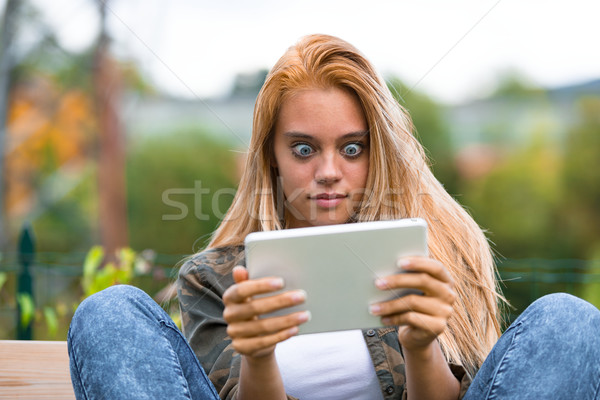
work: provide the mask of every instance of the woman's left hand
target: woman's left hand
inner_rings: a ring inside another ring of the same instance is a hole
[[[382,317],[383,325],[399,326],[398,336],[401,344],[406,350],[417,350],[426,348],[445,330],[449,319],[453,312],[453,304],[457,298],[453,286],[453,280],[447,269],[442,263],[427,257],[409,257],[399,260],[400,273],[381,278],[376,281],[376,286],[383,290],[408,288],[421,290],[424,295],[411,294],[385,302],[378,303],[371,305],[371,313]]]

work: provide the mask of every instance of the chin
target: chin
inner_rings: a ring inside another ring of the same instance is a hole
[[[332,225],[343,224],[348,222],[352,219],[351,218],[350,216],[342,216],[344,217],[336,218],[332,219],[328,218],[319,219],[310,223],[313,226],[321,226]]]

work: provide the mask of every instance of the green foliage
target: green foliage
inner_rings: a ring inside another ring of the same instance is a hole
[[[432,168],[436,178],[445,185],[446,189],[451,193],[456,193],[457,175],[453,160],[453,145],[450,133],[445,121],[442,107],[432,99],[425,94],[409,88],[402,83],[398,78],[393,77],[387,80],[387,85],[397,101],[409,112],[416,130],[416,136],[426,150],[432,163]]]
[[[490,231],[490,236],[496,244],[497,251],[505,257],[546,257],[550,254],[558,258],[568,256],[564,247],[554,238],[555,232],[556,216],[560,193],[559,173],[561,165],[558,153],[541,134],[532,140],[529,146],[516,152],[508,157],[485,176],[464,184],[462,201],[470,207],[476,221]]]
[[[232,146],[217,139],[206,132],[190,129],[168,135],[140,139],[132,145],[127,161],[127,199],[130,246],[139,249],[150,248],[160,253],[183,254],[192,252],[194,243],[199,239],[198,247],[202,245],[217,225],[231,203],[237,184],[235,153],[231,151]],[[96,168],[90,165],[76,182],[61,181],[60,187],[68,188],[57,198],[54,192],[40,191],[40,203],[33,222],[36,234],[44,240],[39,241],[40,251],[54,251],[65,252],[88,249],[97,238],[97,189]],[[53,167],[40,175],[40,182],[52,174]],[[184,213],[175,204],[185,208]]]
[[[29,294],[25,293],[17,293],[17,301],[20,311],[21,318],[20,321],[21,326],[25,327],[29,325],[33,319],[35,315],[35,306],[34,302],[32,298]]]
[[[55,337],[58,331],[59,322],[58,318],[57,313],[54,308],[46,306],[43,310],[44,319],[47,327],[48,327],[48,332],[50,336]]]
[[[94,276],[96,272],[100,266],[102,261],[104,257],[104,249],[100,246],[93,246],[88,252],[84,261],[83,268],[83,275],[81,283],[84,293],[89,293],[94,281]]]
[[[100,269],[102,263],[105,259],[104,249],[100,246],[94,246],[89,251],[84,262],[83,269],[82,286],[84,298],[116,284],[129,284],[134,276],[134,264],[136,260],[136,254],[131,248],[121,248],[117,253],[117,257],[118,265],[111,261],[108,262]]]
[[[261,69],[251,73],[240,73],[236,75],[231,92],[231,97],[250,97],[254,98],[257,96],[265,81],[269,71],[266,69]]]
[[[49,251],[65,252],[88,249],[92,244],[94,239],[94,233],[97,222],[97,195],[95,169],[89,168],[81,177],[79,181],[74,183],[72,187],[67,189],[66,193],[59,198],[42,190],[40,194],[40,203],[32,223],[37,236],[41,239],[38,244],[40,252]],[[63,181],[61,185],[69,185],[68,181]]]
[[[230,150],[231,146],[218,140],[205,132],[190,130],[146,139],[134,145],[128,157],[127,172],[128,213],[130,234],[130,245],[134,248],[150,248],[159,253],[189,254],[195,250],[191,247],[199,240],[197,247],[202,247],[231,204],[237,185],[235,153]]]
[[[565,197],[561,209],[564,225],[568,227],[569,237],[574,252],[578,257],[587,258],[600,255],[600,135],[600,98],[585,98],[578,103],[579,121],[569,130],[565,148],[565,166],[562,176],[562,180],[565,190]]]
[[[587,283],[583,288],[581,296],[588,301],[600,309],[600,247],[598,247],[590,254],[589,261],[587,261],[587,272],[590,279],[590,283]]]
[[[462,202],[468,206],[478,223],[487,229],[500,254],[508,258],[539,257],[550,259],[574,259],[595,260],[600,254],[600,170],[597,166],[600,158],[600,98],[586,98],[577,103],[578,116],[574,124],[566,130],[563,140],[551,139],[553,126],[538,124],[536,131],[528,132],[529,141],[525,147],[517,147],[510,151],[496,147],[500,161],[486,174],[475,179],[465,180],[461,183]]]
[[[522,74],[513,70],[509,70],[502,73],[499,78],[498,82],[492,96],[499,97],[526,97],[543,95],[546,91],[533,83]]]
[[[109,261],[102,265],[106,260],[104,249],[100,246],[95,246],[91,248],[86,256],[83,266],[83,276],[81,282],[83,293],[83,298],[87,298],[93,294],[117,284],[132,284],[135,278],[151,272],[151,267],[147,266],[148,260],[144,259],[143,254],[138,254],[130,248],[122,248],[117,251],[116,258],[116,262]],[[172,319],[177,326],[181,327],[181,319],[177,303],[174,305],[172,301],[168,300],[161,305],[169,312]],[[60,314],[64,315],[64,305],[56,308]],[[54,315],[50,314],[45,320]],[[78,304],[74,304],[74,310]],[[54,312],[54,308],[49,310]],[[50,329],[53,326],[48,325]]]
[[[7,274],[4,272],[0,272],[0,292],[2,292],[2,289],[8,278]],[[1,252],[0,255],[0,267],[2,264],[3,256]]]

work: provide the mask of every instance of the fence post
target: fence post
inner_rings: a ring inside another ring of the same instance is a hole
[[[30,271],[30,267],[34,260],[35,252],[35,245],[32,231],[30,226],[26,224],[21,232],[18,243],[18,260],[21,267],[18,275],[17,296],[24,295],[29,296],[32,302],[34,301],[33,290],[33,279]],[[32,321],[30,320],[25,327],[21,322],[22,310],[21,305],[17,300],[17,340],[32,340]]]

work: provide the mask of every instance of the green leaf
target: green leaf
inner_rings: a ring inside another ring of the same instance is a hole
[[[20,323],[22,327],[27,327],[31,322],[34,316],[35,312],[35,306],[32,298],[29,294],[23,293],[19,293],[17,296],[17,301],[20,309],[21,317]]]
[[[104,257],[104,249],[100,246],[93,246],[90,250],[86,256],[83,267],[83,274],[82,285],[84,292],[87,296],[89,292],[94,280],[94,276],[98,270],[99,267]]]
[[[46,323],[48,327],[48,331],[51,336],[55,336],[57,334],[58,328],[58,318],[56,313],[54,309],[50,307],[44,307],[44,308],[43,312]]]
[[[97,271],[86,292],[86,296],[96,293],[109,287],[116,283],[118,270],[113,263],[107,263],[103,268]]]
[[[120,249],[119,254],[120,264],[120,268],[123,270],[132,270],[136,257],[136,252],[130,248],[126,247]]]
[[[120,269],[116,271],[115,276],[115,285],[116,283],[125,284],[129,284],[131,280],[132,276],[131,271]]]
[[[0,272],[0,292],[1,292],[3,285],[6,283],[7,279],[7,274],[3,272]]]
[[[176,325],[179,329],[182,329],[182,320],[180,311],[170,312],[169,314],[172,320]]]

